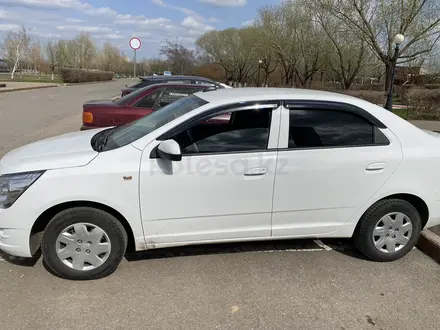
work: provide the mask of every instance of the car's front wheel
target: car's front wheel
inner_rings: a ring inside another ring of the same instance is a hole
[[[365,213],[360,220],[354,235],[355,244],[360,251],[371,260],[378,261],[393,261],[401,258],[411,251],[417,242],[420,235],[422,224],[421,218],[419,213],[413,205],[406,201],[398,199],[386,199],[378,202],[369,208]]]
[[[100,278],[107,276],[114,272],[124,256],[127,244],[127,235],[123,226],[115,217],[104,211],[88,207],[76,207],[59,212],[48,224],[43,235],[41,248],[44,260],[49,268],[60,277],[73,280],[88,280]]]

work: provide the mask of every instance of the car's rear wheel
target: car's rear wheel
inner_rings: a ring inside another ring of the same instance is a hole
[[[413,249],[420,235],[422,223],[420,215],[416,208],[408,202],[400,199],[386,199],[378,202],[369,208],[362,217],[355,232],[354,237],[355,244],[360,251],[371,260],[378,261],[393,261],[401,258]]]
[[[44,232],[42,242],[42,254],[47,265],[54,273],[63,278],[74,280],[88,280],[106,277],[115,271],[124,256],[127,244],[127,235],[123,226],[116,218],[104,211],[88,207],[76,207],[59,212],[49,223]]]

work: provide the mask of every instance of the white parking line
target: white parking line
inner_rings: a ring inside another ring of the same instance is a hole
[[[332,251],[332,248],[325,244],[320,240],[318,239],[319,240],[314,240],[315,243],[319,246],[327,251]]]

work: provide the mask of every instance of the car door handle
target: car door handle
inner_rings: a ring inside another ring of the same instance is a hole
[[[252,168],[245,171],[244,175],[247,176],[260,176],[266,174],[267,170],[266,168]]]
[[[385,162],[377,162],[369,164],[366,168],[367,171],[377,171],[381,170],[385,168],[386,164]]]

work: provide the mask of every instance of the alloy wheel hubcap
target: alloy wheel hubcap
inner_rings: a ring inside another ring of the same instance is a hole
[[[409,218],[405,214],[398,212],[393,212],[382,217],[377,223],[373,231],[373,243],[378,250],[384,253],[393,253],[402,249],[409,241],[412,235],[413,226]]]
[[[77,223],[64,229],[59,235],[56,241],[56,252],[58,257],[64,264],[70,268],[81,271],[86,271],[94,269],[102,265],[109,257],[111,250],[111,242],[106,232],[98,226],[87,223]]]

